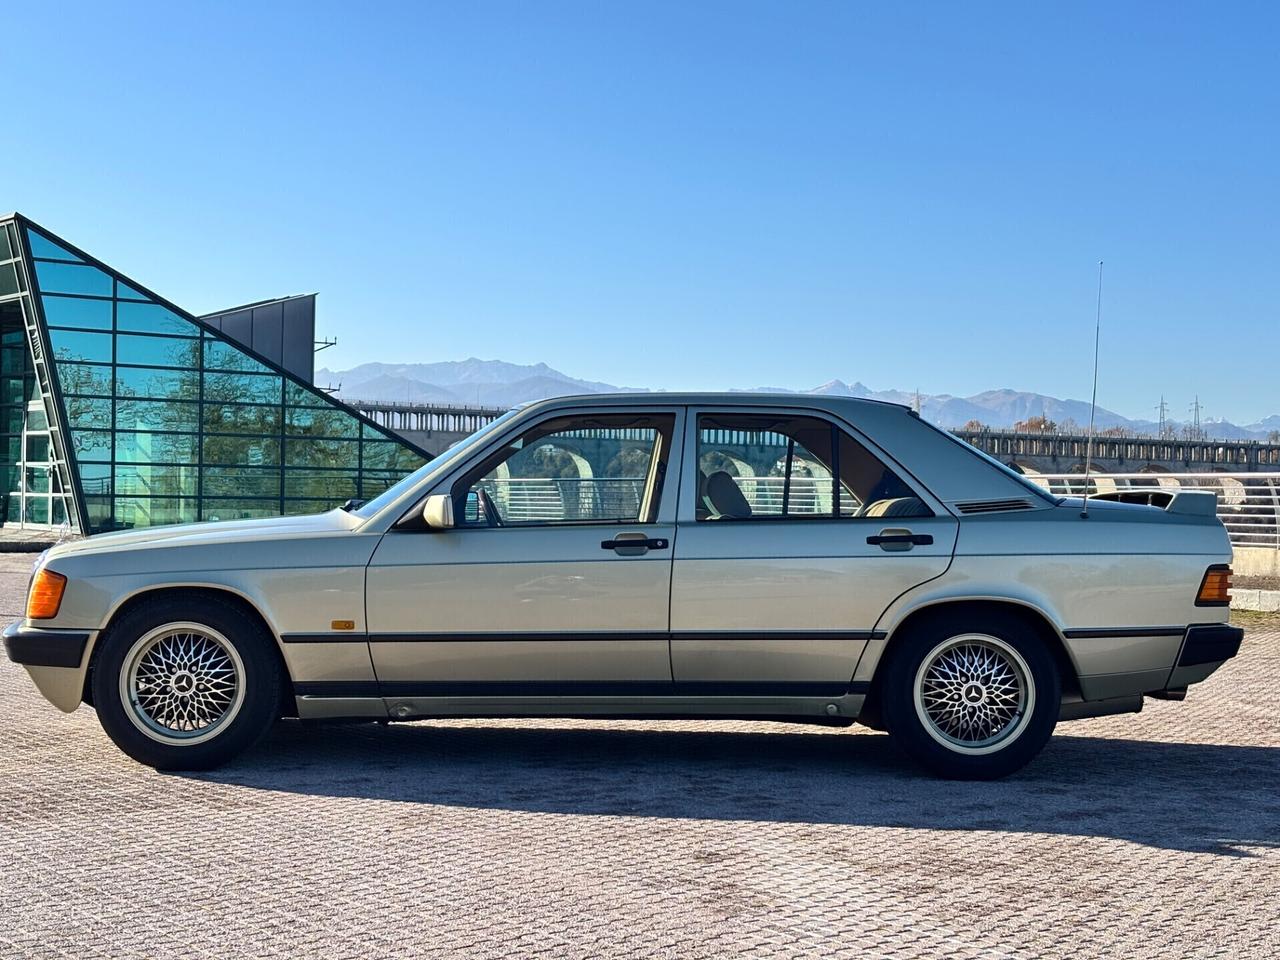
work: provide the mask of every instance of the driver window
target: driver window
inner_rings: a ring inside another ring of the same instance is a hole
[[[700,415],[698,419],[698,485],[695,515],[698,521],[886,517],[931,517],[931,511],[893,471],[835,424],[813,416],[757,415]]]
[[[566,416],[539,424],[487,459],[454,487],[455,513],[465,526],[545,525],[550,524],[651,522],[656,515],[674,428],[674,415],[626,415]]]

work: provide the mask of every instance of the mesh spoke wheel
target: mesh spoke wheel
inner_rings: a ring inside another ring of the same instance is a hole
[[[1024,730],[1034,708],[1035,690],[1026,661],[1010,644],[996,637],[980,634],[965,634],[943,641],[925,656],[916,674],[914,688],[916,712],[927,733],[935,740],[953,751],[969,754],[989,753],[1004,748]]]
[[[126,654],[120,677],[120,695],[127,716],[137,728],[152,739],[171,745],[188,745],[204,742],[217,734],[234,719],[243,704],[245,668],[237,649],[222,634],[206,625],[186,622],[165,624],[142,635]]]

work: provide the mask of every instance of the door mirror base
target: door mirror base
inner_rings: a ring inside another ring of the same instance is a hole
[[[451,529],[455,526],[453,498],[446,494],[435,494],[427,497],[422,512],[422,517],[428,528],[435,530]]]

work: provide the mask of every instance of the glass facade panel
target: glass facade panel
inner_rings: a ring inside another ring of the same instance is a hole
[[[200,520],[250,518],[325,511],[353,497],[373,497],[425,462],[420,451],[365,421],[345,405],[267,365],[215,331],[205,329],[191,316],[158,302],[109,269],[91,266],[48,238],[28,230],[40,292],[38,321],[46,325],[69,449],[63,453],[58,429],[31,436],[32,425],[44,427],[43,408],[33,403],[28,346],[21,325],[0,342],[0,368],[28,369],[25,375],[0,378],[0,429],[0,448],[8,457],[1,465],[15,485],[33,485],[48,491],[42,505],[17,508],[52,523],[64,516],[58,458],[68,459],[79,476],[77,523],[83,518],[87,532]],[[0,223],[0,236],[12,236],[8,224]]]
[[[284,475],[285,496],[289,498],[313,498],[326,499],[339,503],[358,496],[358,473],[354,471],[313,471],[287,470]]]
[[[113,501],[114,523],[117,528],[129,528],[194,522],[198,518],[195,498],[184,499],[157,497],[115,497]]]
[[[286,433],[290,435],[305,436],[338,437],[359,438],[361,423],[356,417],[341,410],[333,409],[288,407],[286,415]]]
[[[206,497],[203,504],[203,519],[209,521],[223,521],[272,517],[281,516],[280,502],[275,500],[230,499]],[[298,512],[320,512],[327,507],[323,504],[316,509]]]
[[[69,421],[75,423],[80,429],[107,430],[112,429],[112,401],[108,399],[74,396],[64,398]]]
[[[194,496],[197,491],[197,467],[189,465],[132,464],[116,466],[114,473],[114,491],[116,495],[145,496]]]
[[[150,301],[151,298],[141,293],[125,283],[117,279],[116,284],[116,298],[126,300]]]
[[[220,402],[270,403],[280,405],[282,381],[280,377],[255,374],[222,372],[207,372],[204,376],[204,400]]]
[[[116,369],[115,387],[117,397],[141,397],[161,399],[198,400],[200,393],[200,376],[197,370],[131,367],[121,366]]]
[[[110,461],[112,457],[112,435],[110,431],[104,431],[84,429],[74,429],[72,433],[72,449],[77,460],[82,461],[90,460],[101,461]]]
[[[376,471],[366,469],[361,471],[361,498],[368,500],[377,496],[392,486],[405,476],[405,473]]]
[[[50,336],[55,358],[61,360],[111,363],[112,359],[112,335],[108,333],[88,332],[76,330],[50,329]]]
[[[19,284],[17,268],[14,263],[0,264],[0,296],[5,296],[15,294],[21,291]]]
[[[82,259],[60,245],[35,231],[27,231],[27,237],[32,256],[38,258],[64,259],[83,263]]]
[[[335,405],[326,399],[325,395],[291,381],[286,383],[286,403],[292,406],[331,407]]]
[[[44,298],[44,304],[47,323],[51,326],[59,326],[106,330],[112,330],[113,304],[108,300],[49,295]]]
[[[279,498],[281,491],[281,470],[274,468],[205,467],[202,472],[203,482],[203,496],[208,497],[224,496],[237,497],[266,497]]]
[[[148,303],[120,302],[117,306],[117,330],[124,331],[198,337],[201,331],[198,327],[158,304]]]
[[[211,433],[245,433],[259,435],[274,435],[280,433],[280,408],[276,406],[266,406],[242,404],[204,404],[203,426],[205,431]]]
[[[389,471],[398,471],[402,476],[422,466],[427,461],[413,451],[391,441],[376,441],[364,440],[362,466],[365,470]]]
[[[239,372],[268,374],[273,372],[267,367],[243,352],[231,342],[211,339],[206,339],[205,368],[209,370],[222,370]]]
[[[302,515],[320,513],[341,505],[328,500],[285,499],[284,504],[284,514],[289,515]]]
[[[121,334],[116,337],[117,347],[117,359],[118,363],[172,367],[199,367],[199,340],[193,339]]]
[[[58,363],[57,373],[64,395],[72,394],[94,396],[111,396],[113,384],[113,370],[112,366],[68,363]]]
[[[203,439],[203,463],[214,465],[267,465],[280,466],[280,441],[274,438],[243,436],[224,436],[206,435]]]
[[[198,432],[200,423],[200,409],[197,403],[173,401],[121,399],[116,402],[115,413],[115,426],[117,430],[191,432]]]
[[[61,293],[111,297],[113,288],[112,278],[92,266],[38,261],[35,265],[38,284],[42,293]]]
[[[115,437],[115,458],[116,462],[143,463],[196,463],[199,446],[199,437],[192,434],[149,432],[116,432]]]
[[[349,440],[325,440],[288,438],[285,444],[285,464],[290,467],[319,468],[356,468],[358,464],[359,450],[357,441]]]

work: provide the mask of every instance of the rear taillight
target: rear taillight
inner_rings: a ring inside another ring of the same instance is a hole
[[[1196,606],[1229,606],[1231,598],[1231,584],[1232,570],[1229,564],[1213,565],[1207,569],[1199,589],[1195,602]]]

